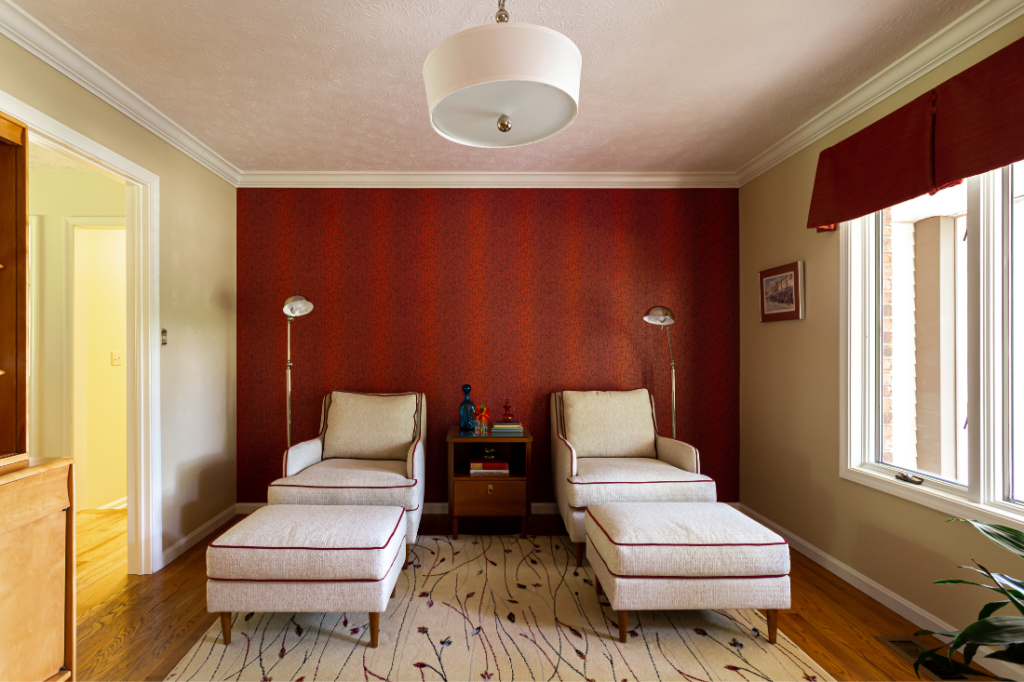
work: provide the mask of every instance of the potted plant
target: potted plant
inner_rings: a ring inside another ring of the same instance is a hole
[[[990,583],[956,579],[936,581],[936,584],[965,584],[978,586],[998,593],[1003,598],[985,605],[979,613],[978,620],[959,631],[945,632],[919,631],[917,635],[936,635],[954,638],[949,644],[921,652],[913,667],[919,676],[919,666],[928,659],[948,671],[964,675],[975,675],[1003,679],[987,673],[970,665],[981,646],[1003,647],[984,657],[1024,665],[1024,581],[1003,574],[993,573],[975,561],[975,566],[962,566],[962,568],[974,571],[987,578]],[[986,537],[998,545],[1024,559],[1024,533],[1009,527],[962,519],[950,519],[950,521],[967,521]],[[994,615],[1008,605],[1017,613],[1013,615]],[[952,659],[952,653],[963,649],[964,663]]]

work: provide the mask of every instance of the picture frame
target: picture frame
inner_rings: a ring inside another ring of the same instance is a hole
[[[759,289],[761,322],[792,320],[801,320],[805,318],[804,261],[791,263],[759,272]]]

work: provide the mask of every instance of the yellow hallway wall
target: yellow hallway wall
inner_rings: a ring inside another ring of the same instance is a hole
[[[956,567],[976,559],[991,569],[1021,575],[1021,561],[987,541],[968,525],[945,523],[949,515],[840,478],[840,402],[839,235],[805,230],[818,153],[1024,35],[1024,19],[1018,19],[740,188],[741,366],[741,502],[819,549],[933,615],[960,628],[974,621],[981,605],[991,600],[980,588],[931,584],[938,579],[969,576]],[[805,260],[807,320],[759,323],[758,271],[798,260]]]
[[[77,229],[76,262],[84,267],[84,288],[75,292],[76,299],[80,296],[85,299],[84,320],[76,319],[75,325],[83,324],[85,328],[86,430],[86,479],[84,508],[98,508],[126,497],[127,463],[126,383],[127,377],[124,359],[126,332],[126,232],[122,229]],[[112,366],[111,351],[122,352],[122,365]]]

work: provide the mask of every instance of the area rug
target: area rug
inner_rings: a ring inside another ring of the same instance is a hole
[[[447,537],[421,537],[412,552],[413,560],[398,581],[397,594],[380,618],[379,648],[369,649],[368,616],[364,613],[234,613],[232,645],[224,647],[219,620],[189,652],[166,679],[179,682],[214,680],[289,680],[430,681],[598,680],[615,682],[630,680],[808,680],[831,680],[827,673],[780,632],[777,645],[768,644],[765,618],[752,610],[630,612],[627,644],[619,644],[616,616],[605,596],[597,597],[591,566],[575,569],[575,546],[565,537],[463,536],[454,541]]]

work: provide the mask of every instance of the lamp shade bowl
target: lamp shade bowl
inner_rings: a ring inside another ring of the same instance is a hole
[[[302,296],[297,295],[288,298],[284,304],[283,311],[288,317],[297,317],[305,315],[313,310],[314,305]]]
[[[646,322],[661,326],[667,326],[675,323],[674,315],[668,308],[661,306],[654,306],[646,313],[643,318]]]

